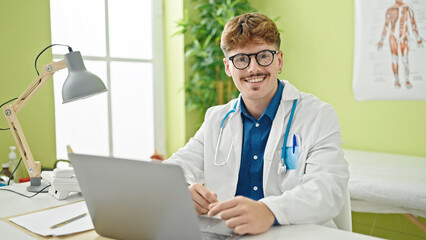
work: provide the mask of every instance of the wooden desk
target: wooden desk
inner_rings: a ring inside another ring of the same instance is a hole
[[[31,233],[7,220],[12,216],[21,215],[32,212],[63,205],[83,200],[82,194],[73,193],[65,200],[60,201],[54,198],[50,195],[46,193],[37,195],[33,198],[29,199],[10,192],[0,191],[0,239],[18,239],[23,240],[46,239],[110,239],[99,236],[94,230],[62,237],[44,237]],[[339,240],[343,239],[348,240],[358,240],[379,239],[373,237],[339,230],[311,224],[312,225],[303,225],[281,226],[272,227],[269,231],[263,234],[254,236],[244,236],[240,239],[262,240],[289,239],[301,239],[332,240],[334,239]],[[28,184],[15,184],[6,188],[28,195],[33,195],[25,190]]]

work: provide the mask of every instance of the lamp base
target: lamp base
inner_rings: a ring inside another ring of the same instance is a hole
[[[31,192],[35,192],[46,193],[48,192],[48,188],[46,187],[49,185],[41,181],[41,177],[31,177],[30,180],[30,186],[27,187],[27,191]]]

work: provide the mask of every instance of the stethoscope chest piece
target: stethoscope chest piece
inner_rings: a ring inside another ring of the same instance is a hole
[[[283,164],[283,159],[282,161],[278,163],[278,175],[283,174],[285,174],[287,169],[285,164]]]

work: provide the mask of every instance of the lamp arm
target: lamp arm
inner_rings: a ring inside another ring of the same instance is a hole
[[[25,105],[38,91],[53,75],[56,71],[63,69],[68,67],[67,66],[64,60],[60,60],[62,61],[56,62],[52,61],[50,64],[43,66],[43,71],[27,88],[18,98],[12,105],[17,113],[22,109]]]
[[[3,108],[5,116],[16,143],[19,150],[25,166],[30,177],[40,177],[41,173],[41,165],[39,161],[35,161],[18,119],[17,115],[20,111],[49,79],[53,76],[56,71],[63,69],[68,67],[67,66],[64,59],[60,61],[56,62],[52,61],[50,64],[43,66],[43,71],[27,88],[18,98],[12,105],[8,105]]]

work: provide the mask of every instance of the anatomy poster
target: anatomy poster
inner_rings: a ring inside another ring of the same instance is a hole
[[[353,82],[354,95],[356,100],[426,100],[426,0],[355,0],[355,36]]]

